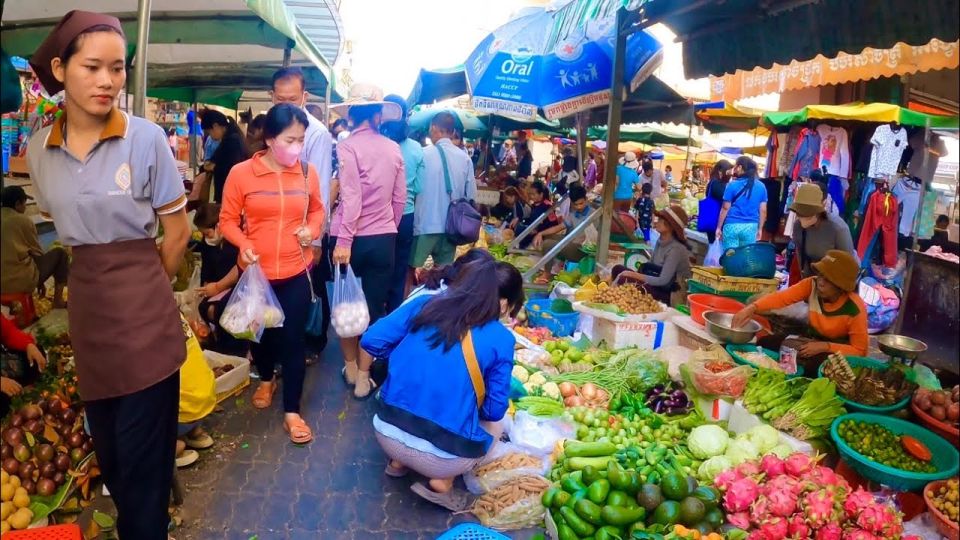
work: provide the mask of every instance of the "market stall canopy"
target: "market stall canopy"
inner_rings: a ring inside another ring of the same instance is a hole
[[[473,107],[478,111],[533,118],[541,110],[547,119],[557,119],[609,103],[613,64],[612,59],[616,33],[615,12],[623,3],[618,0],[572,0],[564,4],[555,4],[539,10],[530,10],[501,26],[479,43],[465,63],[467,79]],[[631,35],[626,46],[624,81],[628,89],[636,89],[660,64],[663,54],[662,45],[649,33],[642,31]]]
[[[762,112],[754,111],[744,107],[739,107],[729,103],[722,103],[721,108],[712,108],[696,106],[696,117],[699,123],[712,133],[743,132],[761,128]],[[765,135],[763,132],[757,135]]]
[[[689,100],[678,93],[655,75],[651,75],[642,82],[636,89],[629,93],[623,105],[621,122],[630,124],[639,123],[661,123],[690,124],[693,112],[693,105]],[[607,107],[602,107],[591,112],[591,124],[605,124],[607,120]]]
[[[421,68],[410,95],[407,99],[408,106],[412,107],[418,104],[429,104],[469,93],[463,64],[455,67],[431,70]]]
[[[859,53],[867,47],[889,48],[899,42],[917,46],[926,44],[935,38],[947,42],[956,41],[960,35],[957,15],[960,10],[960,0],[943,0],[919,3],[914,0],[887,0],[880,2],[851,2],[846,0],[653,0],[643,3],[643,16],[649,25],[659,21],[677,33],[677,41],[683,43],[683,60],[686,78],[695,78],[734,72],[738,69],[750,69],[811,59],[821,54],[831,58],[842,52]]]
[[[152,0],[148,54],[148,86],[170,88],[211,88],[226,89],[267,88],[274,71],[282,65],[283,49],[293,47],[292,64],[305,68],[309,92],[324,95],[332,74],[330,64],[319,47],[308,38],[282,0],[209,0],[202,3],[189,0]],[[33,2],[22,1],[5,5],[1,30],[4,50],[11,54],[29,57],[61,17],[76,6],[75,2],[64,0]],[[84,9],[115,15],[120,19],[129,44],[134,45],[137,35],[136,2],[111,0],[90,0],[82,5]]]
[[[687,130],[669,129],[662,126],[640,125],[622,125],[620,133],[620,142],[634,142],[653,145],[666,144],[686,145],[690,139]],[[607,126],[601,126],[588,128],[588,139],[600,139],[605,140],[607,135]]]
[[[896,122],[908,126],[924,127],[928,125],[932,128],[956,128],[958,124],[958,116],[948,116],[930,115],[894,105],[885,103],[857,103],[845,105],[811,105],[797,111],[777,112],[770,112],[763,115],[763,122],[770,127],[781,127],[802,124],[812,119],[842,121],[879,122],[879,123]]]

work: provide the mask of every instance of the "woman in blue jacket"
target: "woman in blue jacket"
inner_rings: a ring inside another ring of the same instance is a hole
[[[499,321],[502,316],[517,314],[524,301],[521,274],[509,264],[481,260],[465,264],[444,292],[435,296],[421,296],[405,304],[370,328],[361,339],[361,347],[375,357],[389,358],[388,377],[380,393],[380,408],[373,421],[377,439],[390,460],[385,473],[395,477],[404,476],[410,468],[428,478],[430,485],[415,484],[412,491],[431,501],[454,511],[465,509],[467,496],[452,490],[455,478],[473,468],[488,452],[502,431],[501,421],[507,412],[515,338]]]

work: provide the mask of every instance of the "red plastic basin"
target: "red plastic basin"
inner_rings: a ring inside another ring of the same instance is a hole
[[[690,308],[691,318],[700,325],[705,325],[703,314],[707,311],[717,311],[717,312],[734,314],[744,308],[744,304],[730,298],[716,295],[697,293],[699,294],[692,294],[687,297]]]

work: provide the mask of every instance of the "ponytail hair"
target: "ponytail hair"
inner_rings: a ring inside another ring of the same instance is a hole
[[[469,262],[462,267],[453,281],[443,293],[426,302],[422,309],[412,321],[411,332],[425,330],[432,333],[427,342],[433,348],[442,348],[445,353],[457,345],[470,329],[498,320],[500,316],[499,285],[496,279],[491,279],[497,272],[496,263],[492,260]]]
[[[748,195],[752,194],[752,190],[756,180],[758,177],[758,167],[756,163],[753,159],[746,156],[740,156],[736,161],[736,165],[742,168],[747,179],[747,185]]]

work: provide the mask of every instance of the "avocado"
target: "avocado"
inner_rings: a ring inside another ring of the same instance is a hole
[[[680,513],[680,503],[671,500],[667,500],[660,504],[653,513],[651,523],[669,526],[675,525],[679,521]]]
[[[688,486],[688,493],[693,493],[699,486],[697,480],[692,476],[687,476],[686,479]]]
[[[680,516],[679,521],[683,524],[688,526],[696,524],[704,519],[706,512],[706,508],[703,502],[692,496],[688,496],[681,501],[680,506]]]
[[[700,486],[693,491],[691,495],[702,501],[707,508],[708,509],[716,508],[719,504],[720,496],[719,492],[714,488],[707,486]]]
[[[704,520],[715,528],[720,527],[724,523],[725,517],[722,511],[718,508],[711,508],[707,510],[705,515]]]
[[[660,486],[665,497],[674,501],[681,501],[690,494],[689,485],[685,477],[677,473],[669,473],[661,479]]]
[[[709,523],[704,521],[696,524],[692,527],[701,533],[701,535],[707,535],[714,531],[714,527]]]
[[[664,500],[660,486],[647,483],[642,486],[636,497],[638,504],[649,512],[653,512]]]

